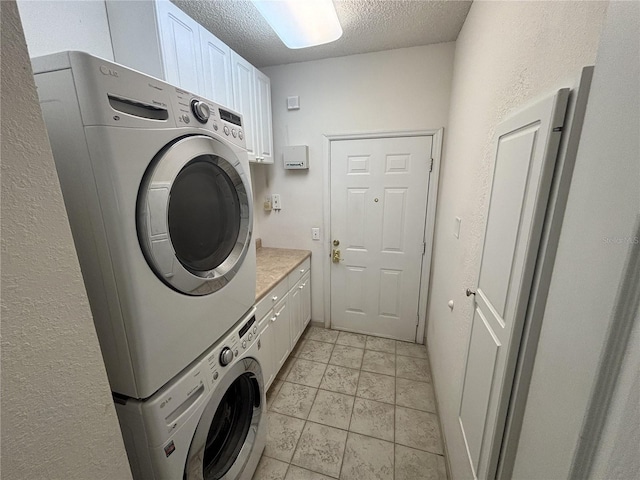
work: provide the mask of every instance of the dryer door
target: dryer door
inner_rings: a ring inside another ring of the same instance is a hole
[[[266,407],[262,403],[264,385],[261,371],[258,362],[250,357],[238,362],[224,375],[204,410],[194,435],[189,451],[185,471],[185,480],[203,480],[238,479],[248,464],[255,464],[262,451],[257,446],[258,432],[261,420],[266,420]]]
[[[183,138],[163,149],[156,157],[146,173],[138,198],[138,236],[147,261],[157,276],[177,291],[191,295],[207,295],[220,289],[230,281],[240,268],[251,242],[253,208],[248,172],[244,171],[237,155],[226,145],[210,137],[197,135]]]

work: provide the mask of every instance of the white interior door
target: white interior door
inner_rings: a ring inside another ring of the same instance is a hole
[[[459,409],[459,421],[472,470],[476,478],[494,478],[521,335],[529,299],[530,291],[560,138],[565,115],[569,89],[561,89],[554,95],[511,117],[498,127],[493,179],[478,283],[475,295],[475,308],[467,353],[466,368]]]
[[[414,342],[416,337],[422,263],[425,246],[424,234],[433,136],[417,136],[331,141],[331,224],[332,248],[340,251],[340,260],[331,264],[331,324],[333,328],[388,337]]]

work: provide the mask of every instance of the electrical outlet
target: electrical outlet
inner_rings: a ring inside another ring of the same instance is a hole
[[[320,228],[313,228],[311,229],[312,233],[312,240],[320,240]]]
[[[267,195],[265,196],[264,205],[264,210],[267,211],[271,211],[272,209],[272,200],[271,195]]]
[[[272,194],[272,208],[275,210],[281,210],[282,207],[281,202],[280,195],[278,194]]]

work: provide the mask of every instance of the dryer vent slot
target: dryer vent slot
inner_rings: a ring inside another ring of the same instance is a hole
[[[165,418],[167,425],[169,426],[173,423],[185,412],[191,407],[204,392],[204,385],[200,385],[200,387],[196,390],[191,393],[188,398],[173,411]]]
[[[108,96],[109,102],[112,108],[117,111],[138,117],[156,120],[168,120],[168,111],[163,108],[116,96],[109,94]]]

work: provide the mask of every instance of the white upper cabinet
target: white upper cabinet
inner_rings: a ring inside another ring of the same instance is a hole
[[[108,15],[115,62],[122,64],[167,81],[167,82],[198,94],[203,94],[203,67],[200,42],[200,25],[187,15],[175,5],[167,0],[151,1],[135,1],[131,2],[112,0],[106,0],[106,7]]]
[[[250,161],[256,161],[257,154],[256,149],[257,138],[255,124],[257,113],[255,95],[254,67],[243,58],[234,52],[232,52],[232,74],[234,103],[232,107],[237,111],[243,115],[246,146]]]
[[[165,78],[167,82],[193,92],[199,93],[203,91],[202,84],[202,63],[200,41],[200,25],[169,1],[157,1],[156,5],[161,38],[161,48],[164,66]]]
[[[256,148],[256,153],[257,161],[261,163],[274,163],[273,148],[272,119],[270,79],[260,71],[254,68],[255,78],[256,104],[257,111],[256,120],[257,143]]]
[[[243,128],[250,162],[273,164],[274,163],[270,79],[168,0],[144,0],[136,1],[106,0],[105,2],[115,61],[232,108],[243,115]]]
[[[232,80],[231,51],[229,47],[203,27],[200,27],[200,39],[203,67],[203,91],[205,97],[233,109],[233,93]]]

